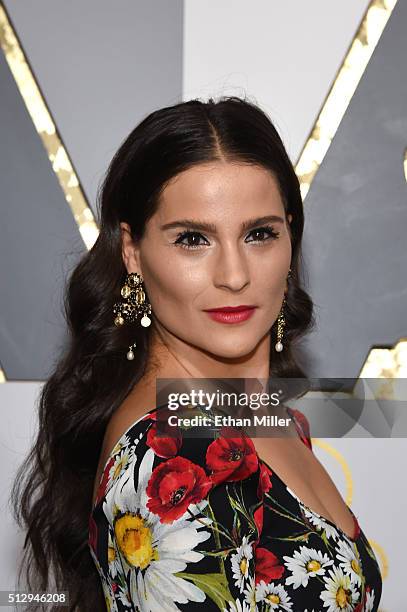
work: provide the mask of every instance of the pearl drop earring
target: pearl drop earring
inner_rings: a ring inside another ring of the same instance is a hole
[[[121,295],[126,301],[114,303],[113,312],[115,316],[114,323],[118,328],[126,323],[132,323],[139,319],[140,316],[143,315],[140,321],[141,326],[145,327],[149,327],[151,323],[150,314],[151,316],[151,305],[146,299],[146,295],[142,285],[143,281],[141,276],[137,273],[127,273],[124,285],[121,289]],[[128,360],[134,360],[135,356],[133,350],[136,346],[136,342],[130,345],[126,356]]]
[[[280,353],[283,349],[283,344],[282,342],[285,323],[286,323],[284,315],[284,310],[283,310],[286,303],[286,299],[284,298],[282,306],[277,322],[277,341],[275,345],[275,350]]]

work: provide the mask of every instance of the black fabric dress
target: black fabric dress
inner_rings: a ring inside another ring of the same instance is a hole
[[[181,429],[172,437],[157,436],[157,417],[165,407],[157,407],[136,422],[121,436],[106,463],[89,523],[89,549],[101,578],[107,611],[171,612],[180,611],[202,612],[220,610],[228,612],[270,611],[287,612],[377,612],[382,588],[381,574],[375,555],[354,514],[354,533],[351,538],[330,521],[308,508],[258,456],[250,438],[244,435],[198,438],[186,437]],[[306,420],[298,410],[289,410],[301,438],[312,451]]]

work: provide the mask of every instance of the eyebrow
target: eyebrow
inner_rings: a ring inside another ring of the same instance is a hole
[[[178,227],[186,227],[197,230],[216,233],[216,225],[214,224],[191,219],[183,219],[164,224],[159,228],[162,230],[172,229]],[[275,222],[284,223],[284,219],[277,215],[268,215],[262,217],[250,219],[241,224],[241,230],[243,231],[270,222]]]

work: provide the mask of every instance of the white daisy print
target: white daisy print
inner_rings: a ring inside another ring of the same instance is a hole
[[[374,589],[367,591],[364,612],[372,612],[373,610],[375,598],[374,591]]]
[[[245,587],[245,583],[249,577],[250,561],[253,557],[252,543],[248,542],[248,537],[244,535],[240,546],[235,554],[231,555],[231,564],[236,587],[237,585],[242,593]]]
[[[354,584],[352,584],[348,575],[344,574],[340,568],[334,567],[328,570],[329,575],[324,577],[325,589],[320,596],[324,603],[324,607],[328,607],[326,612],[351,612],[354,610],[355,604],[359,598],[359,594],[356,590]]]
[[[331,538],[336,541],[339,537],[339,533],[335,527],[329,523],[322,517],[317,513],[311,510],[304,506],[302,506],[304,514],[311,524],[315,526],[319,531],[325,531],[327,538]]]
[[[249,604],[249,608],[251,605],[253,609],[255,609],[256,595],[255,579],[253,575],[251,575],[247,583],[247,587],[244,591],[245,597],[245,601]]]
[[[128,594],[127,589],[125,591],[124,588],[120,585],[119,584],[118,589],[116,596],[121,604],[127,607],[128,607],[130,611],[132,609],[132,605],[128,598]]]
[[[110,582],[102,581],[102,588],[105,600],[107,611],[108,612],[116,612],[117,610],[117,605],[112,587],[111,583]]]
[[[323,517],[316,512],[312,510],[302,502],[302,500],[288,487],[286,487],[287,491],[297,500],[304,514],[309,520],[317,529],[321,531],[325,531],[327,537],[336,540],[339,536],[337,529],[332,525],[326,521]]]
[[[234,602],[229,600],[227,608],[223,608],[222,612],[252,612],[248,603],[244,601],[242,602],[239,600],[235,600]]]
[[[257,585],[256,594],[256,600],[259,602],[265,602],[269,607],[267,609],[279,612],[291,612],[293,603],[283,586],[272,583],[266,584],[263,580]]]
[[[114,457],[114,461],[109,471],[107,489],[119,478],[121,474],[128,466],[132,460],[134,456],[134,446],[124,448]]]
[[[146,491],[148,481],[151,476],[155,453],[149,448],[144,455],[139,468],[137,491],[134,490],[134,470],[136,461],[121,475],[106,496],[103,509],[107,519],[114,529],[118,552],[126,571],[130,571],[130,596],[134,602],[140,600],[140,608],[145,612],[160,612],[164,609],[176,610],[175,602],[186,604],[191,601],[203,602],[207,595],[191,582],[174,575],[186,569],[188,563],[194,563],[203,559],[203,554],[195,551],[195,547],[210,537],[210,532],[201,528],[212,523],[210,518],[201,516],[197,519],[190,520],[190,515],[187,511],[178,519],[169,524],[160,522],[158,515],[151,513],[147,507],[148,498]],[[207,504],[206,499],[196,504],[190,504],[189,510],[195,514],[200,513]]]
[[[111,452],[111,456],[113,456],[117,454],[124,448],[130,445],[130,439],[128,435],[124,434],[118,441],[115,446],[112,450]]]
[[[109,573],[112,578],[116,578],[121,571],[121,562],[116,549],[114,542],[112,538],[111,530],[109,527],[108,534],[108,557]]]
[[[340,540],[336,548],[337,557],[340,561],[339,564],[343,571],[350,576],[352,582],[354,582],[360,586],[362,581],[361,577],[362,575],[362,570],[356,546],[345,540]]]
[[[333,560],[328,557],[328,555],[314,549],[301,546],[299,550],[294,551],[293,557],[283,556],[286,568],[292,573],[286,578],[285,583],[287,586],[293,583],[293,588],[295,589],[301,586],[307,586],[309,579],[318,575],[324,575],[327,567],[333,564]]]

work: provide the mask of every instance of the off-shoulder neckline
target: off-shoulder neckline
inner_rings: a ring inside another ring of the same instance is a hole
[[[286,487],[288,492],[308,511],[324,521],[353,542],[357,542],[361,534],[360,526],[354,513],[348,504],[346,504],[348,509],[353,517],[355,529],[355,533],[352,537],[348,534],[331,520],[321,515],[302,502],[296,495],[292,493],[286,484],[270,466],[258,455],[259,462],[264,464],[271,472],[275,474],[282,484]],[[128,427],[117,440],[111,449],[104,464],[98,484],[98,490],[104,477],[108,465],[115,453],[114,452],[115,449],[134,427],[147,418],[147,417],[161,408],[166,408],[168,404],[161,404],[151,409],[133,422]],[[98,503],[96,494],[96,500],[92,505],[92,511],[96,509]]]
[[[127,436],[127,435],[134,427],[151,414],[155,412],[160,408],[164,408],[168,405],[163,404],[149,410],[143,415],[129,425],[128,427],[121,435],[117,440],[111,449],[108,456],[104,467],[106,467],[108,463],[112,458],[114,449],[118,446],[122,439]]]
[[[95,510],[98,504],[98,497],[97,493],[105,475],[106,470],[111,460],[117,453],[114,453],[115,449],[119,446],[120,442],[125,438],[134,427],[144,420],[151,414],[155,412],[159,409],[164,409],[168,407],[168,403],[163,403],[149,410],[143,415],[131,423],[128,427],[115,442],[108,454],[103,467],[99,480],[96,492],[96,498],[94,502],[92,502],[92,512]],[[265,463],[260,457],[258,454],[259,461]]]

